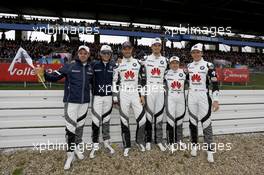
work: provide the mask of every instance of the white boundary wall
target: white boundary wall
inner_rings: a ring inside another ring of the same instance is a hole
[[[8,148],[32,146],[37,143],[47,143],[48,141],[54,143],[63,143],[65,139],[64,113],[62,99],[63,91],[59,90],[31,90],[20,90],[16,91],[10,90],[2,90],[0,93],[0,148]],[[221,91],[220,106],[220,112],[212,113],[213,131],[215,135],[221,134],[225,134],[264,131],[264,90],[226,90]],[[115,142],[121,142],[121,131],[118,110],[113,109],[111,116],[111,128],[110,126],[112,141]],[[89,110],[84,131],[84,142],[91,143],[91,112]],[[135,120],[131,114],[130,125],[132,141],[133,139],[134,141],[136,125]],[[189,136],[188,119],[189,115],[187,111],[184,121],[184,136]],[[165,125],[166,117],[164,117],[164,138],[165,136]],[[199,133],[202,135],[200,126]]]

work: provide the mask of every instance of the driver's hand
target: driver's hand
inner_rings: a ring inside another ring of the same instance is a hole
[[[44,74],[44,65],[37,67],[35,67],[34,71],[36,74],[37,75],[43,76]]]
[[[119,107],[118,100],[118,99],[115,95],[113,98],[113,106],[114,108],[118,108]]]
[[[117,61],[118,65],[119,64],[122,62],[122,58],[118,58]]]
[[[38,78],[38,82],[45,82],[44,73],[44,65],[36,67],[35,67],[34,71],[36,75]]]
[[[215,112],[219,110],[219,102],[217,101],[213,101],[212,108],[213,108],[213,112]]]
[[[140,99],[141,104],[144,106],[145,104],[145,97],[143,96],[141,96]]]

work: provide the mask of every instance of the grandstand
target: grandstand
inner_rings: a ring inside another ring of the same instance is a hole
[[[1,46],[0,53],[1,62],[11,62],[15,55],[17,50],[21,46],[27,50],[32,58],[36,61],[44,56],[48,56],[51,53],[58,50],[66,52],[74,53],[79,45],[83,44],[83,42],[79,41],[70,42],[68,41],[57,42],[59,41],[49,43],[44,41],[31,41],[27,40],[25,41],[5,40],[1,40],[0,43]],[[247,65],[251,68],[262,68],[264,65],[263,53],[253,53],[235,52],[231,52],[215,51],[209,50],[205,52],[204,58],[212,62],[216,59],[217,60],[225,60],[230,62],[228,66],[233,68],[237,64]],[[176,55],[183,59],[184,63],[189,63],[191,58],[188,49],[181,48],[175,48],[165,47],[165,56],[169,57],[173,55]],[[148,46],[138,45],[135,48],[135,57],[142,57],[150,53],[150,49]],[[91,43],[86,42],[85,44],[91,48],[92,52],[92,59],[98,59],[98,52],[101,44],[97,44]],[[120,53],[118,52],[121,47],[121,44],[110,44],[114,51],[114,58],[116,59]]]
[[[176,1],[165,1],[161,0],[149,5],[146,1],[141,1],[137,3],[125,4],[121,1],[117,1],[111,5],[104,1],[99,1],[96,3],[74,2],[84,5],[88,5],[102,8],[106,6],[109,11],[91,9],[88,13],[82,10],[66,12],[72,1],[67,1],[64,8],[56,14],[55,9],[48,5],[50,1],[45,2],[47,6],[44,11],[41,6],[35,6],[27,1],[21,4],[16,5],[20,10],[18,15],[14,9],[4,3],[0,7],[1,12],[11,13],[16,14],[8,16],[3,14],[0,20],[1,41],[0,58],[0,62],[10,62],[14,56],[17,49],[21,46],[25,48],[36,62],[43,57],[47,57],[55,51],[68,52],[75,55],[76,47],[85,41],[80,41],[80,37],[81,33],[93,36],[93,41],[86,41],[86,44],[92,48],[92,58],[97,60],[98,54],[98,49],[102,43],[100,40],[100,35],[121,36],[126,36],[135,44],[135,56],[139,58],[149,53],[150,49],[146,45],[138,44],[139,41],[148,38],[161,37],[163,40],[163,52],[165,56],[169,57],[173,55],[181,56],[186,64],[191,60],[188,51],[192,45],[198,42],[202,42],[206,47],[205,58],[212,62],[221,60],[225,62],[225,67],[234,67],[237,65],[245,65],[258,71],[264,67],[263,54],[264,42],[262,34],[256,24],[261,17],[261,13],[253,13],[247,12],[251,16],[245,15],[241,16],[243,10],[250,6],[254,8],[254,12],[258,11],[262,3],[261,1],[242,1],[238,9],[234,9],[233,4],[236,3],[232,1],[209,3],[206,6],[196,3]],[[59,26],[76,27],[88,27],[92,30],[88,32],[80,31],[76,33],[60,33],[64,29],[59,29],[54,32],[52,29],[45,30],[45,34],[49,36],[50,41],[42,41],[31,38],[33,28],[49,27],[54,28]],[[200,10],[212,14],[209,21],[204,17],[206,13],[195,15],[191,11],[195,11],[196,6],[201,8]],[[119,57],[120,43],[113,43],[109,42],[114,49],[114,58]],[[14,36],[15,40],[6,39],[6,33],[12,30],[15,30]],[[192,33],[185,32],[184,34],[179,33],[180,30],[188,30],[193,26],[199,29]],[[146,18],[140,18],[137,13],[130,14],[133,10],[147,14]],[[159,10],[163,6],[168,8],[177,7],[175,11]],[[188,10],[183,14],[179,8],[188,6],[190,10]],[[157,13],[167,17],[161,19],[153,14]],[[233,21],[228,20],[228,14],[232,14]],[[95,27],[99,28],[99,33],[95,33]],[[214,26],[214,30],[206,31]],[[217,13],[214,13],[214,9],[218,9]],[[121,11],[113,10],[113,8],[122,10]],[[122,13],[122,18],[117,14]],[[113,23],[110,21],[121,21]],[[183,17],[178,20],[178,16]],[[218,14],[222,13],[221,18]],[[78,21],[77,18],[83,18]],[[53,16],[52,20],[49,16]],[[202,25],[206,26],[206,29]]]
[[[98,18],[84,19],[70,18],[66,18],[66,16],[59,16],[51,18],[47,16],[33,16],[24,14],[12,14],[14,15],[2,14],[0,21],[0,32],[2,30],[0,44],[0,63],[10,63],[14,57],[19,47],[25,48],[33,59],[35,63],[50,63],[53,61],[45,61],[52,58],[56,52],[67,53],[74,57],[77,47],[82,44],[88,45],[91,49],[91,59],[97,59],[99,49],[103,42],[101,42],[101,36],[110,36],[123,37],[122,42],[128,39],[135,45],[134,56],[139,59],[150,53],[149,43],[143,41],[149,38],[160,37],[163,42],[163,55],[167,57],[175,55],[179,56],[182,60],[182,66],[185,66],[191,59],[189,52],[190,47],[197,42],[204,43],[204,58],[209,61],[215,63],[216,66],[222,68],[248,67],[251,73],[259,72],[263,72],[264,68],[264,56],[263,52],[264,44],[263,36],[258,33],[249,35],[241,34],[244,31],[231,27],[225,31],[222,30],[228,28],[221,27],[219,22],[218,27],[213,30],[208,31],[211,25],[207,25],[205,29],[197,25],[195,31],[191,30],[191,23],[186,26],[176,27],[178,23],[173,26],[169,26],[162,23],[158,24],[154,23],[150,24],[141,24],[136,20],[121,22],[103,21]],[[120,41],[115,43],[115,39],[110,39],[106,41],[114,49],[113,59],[117,59],[120,55]],[[46,40],[36,39],[31,37],[33,33],[41,33],[45,35]],[[7,38],[5,34],[13,30],[13,39]],[[70,60],[72,58],[55,58],[61,59],[63,63]],[[80,40],[84,36],[89,36],[89,40]],[[72,28],[78,29],[76,33],[72,33]],[[36,29],[45,28],[46,30],[35,31]],[[52,15],[50,14],[45,14],[39,13],[39,15]],[[115,20],[110,16],[109,20]],[[221,31],[216,30],[221,29]],[[233,33],[235,31],[238,33]]]

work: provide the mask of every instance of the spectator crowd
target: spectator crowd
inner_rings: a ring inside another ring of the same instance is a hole
[[[100,47],[103,43],[99,44],[91,43],[84,43],[80,41],[74,41],[70,42],[68,41],[56,42],[37,41],[33,41],[25,40],[27,41],[4,40],[0,40],[0,63],[7,62],[11,62],[15,56],[17,51],[19,47],[23,47],[36,62],[43,57],[47,57],[53,53],[60,52],[69,53],[74,56],[76,56],[76,51],[79,45],[85,44],[90,48],[91,52],[91,59],[97,59]],[[230,63],[230,66],[234,67],[236,65],[245,65],[251,68],[264,67],[264,53],[225,52],[220,51],[204,50],[204,59],[213,62],[221,60]],[[173,48],[165,47],[163,52],[164,56],[169,57],[175,55],[181,58],[183,64],[188,64],[191,60],[191,58],[189,49],[185,49]],[[151,48],[148,46],[139,45],[134,47],[134,57],[141,59],[146,55],[151,54]],[[113,59],[116,59],[121,56],[120,49],[122,44],[110,44],[113,50]]]

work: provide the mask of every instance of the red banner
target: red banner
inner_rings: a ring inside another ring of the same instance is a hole
[[[8,71],[10,64],[2,63],[4,64],[0,64],[0,82],[38,82],[38,79],[33,70],[28,64],[16,63],[13,69],[13,70]],[[51,72],[55,70],[58,70],[61,66],[62,68],[62,64],[53,64],[45,65],[44,63],[45,69],[46,71]],[[35,66],[37,66],[36,64]]]
[[[245,83],[249,81],[249,70],[246,68],[240,68],[242,69],[234,68],[217,68],[217,74],[219,83],[220,82],[234,82]]]
[[[14,66],[13,70],[8,71],[10,64],[2,63],[4,64],[0,64],[0,82],[38,82],[37,76],[35,75],[33,70],[29,65],[25,64],[18,63]],[[242,83],[250,81],[249,80],[249,70],[246,68],[239,69],[235,68],[217,68],[217,74],[219,83],[220,82],[238,82]],[[51,64],[45,65],[44,63],[45,69],[49,72],[53,72],[51,71],[57,70],[63,65],[61,64]]]

